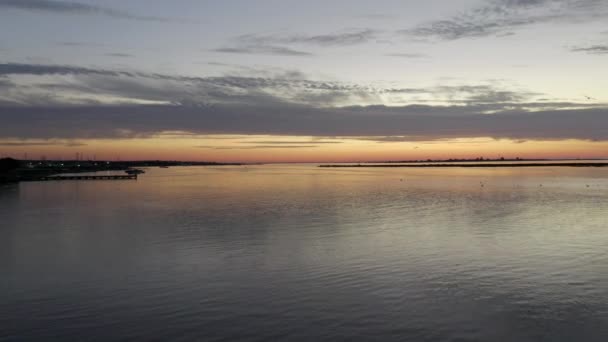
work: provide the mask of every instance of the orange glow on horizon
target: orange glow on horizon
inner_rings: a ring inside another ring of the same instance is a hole
[[[172,160],[261,163],[286,162],[343,162],[405,160],[489,158],[560,159],[595,159],[608,158],[608,142],[598,142],[575,140],[551,141],[527,141],[499,140],[488,138],[457,139],[433,141],[401,142],[390,142],[374,141],[369,138],[324,138],[277,136],[232,136],[226,135],[193,137],[183,136],[159,136],[141,139],[101,140],[58,141],[36,141],[20,140],[0,141],[0,156],[8,156],[19,159],[76,159],[117,160]]]

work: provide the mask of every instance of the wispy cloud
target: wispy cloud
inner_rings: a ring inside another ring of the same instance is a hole
[[[113,75],[116,76],[122,73],[108,70],[79,67],[74,66],[54,65],[31,64],[15,63],[0,63],[0,75],[15,75],[19,74],[40,75],[85,74]]]
[[[280,102],[303,103],[319,105],[335,105],[341,103],[357,102],[375,95],[366,88],[358,85],[327,81],[317,81],[306,79],[302,73],[291,71],[273,72],[264,77],[223,76],[217,77],[196,77],[139,72],[135,71],[113,70],[61,65],[46,65],[6,63],[0,65],[0,75],[10,76],[27,75],[37,76],[54,75],[56,80],[50,83],[47,79],[38,84],[32,84],[22,87],[15,85],[16,93],[22,95],[16,102],[27,104],[31,99],[40,102],[35,98],[45,94],[42,100],[53,101],[49,96],[57,97],[64,94],[71,99],[99,100],[103,98],[110,98],[112,103],[120,102],[125,103],[136,101],[154,101],[158,102],[205,105],[221,103],[269,103]]]
[[[590,45],[592,46],[582,47],[574,47],[570,49],[570,51],[575,52],[583,52],[591,54],[602,55],[608,54],[608,45]]]
[[[360,18],[372,20],[392,20],[397,18],[396,16],[388,14],[380,13],[370,13],[366,14],[362,14],[355,17]]]
[[[14,85],[14,83],[9,80],[6,76],[0,76],[0,88],[7,87],[15,86]]]
[[[423,24],[415,27],[398,31],[403,34],[419,38],[435,38],[443,40],[454,40],[458,39],[491,36],[501,36],[514,34],[513,30],[536,24],[555,22],[567,22],[574,23],[584,21],[604,19],[608,17],[608,2],[601,0],[487,0],[484,4],[458,15],[448,18]]]
[[[0,146],[11,147],[19,147],[42,146],[56,146],[75,147],[86,146],[87,144],[75,141],[60,141],[56,140],[34,141],[6,141],[0,140]]]
[[[308,52],[296,50],[285,47],[280,46],[262,45],[256,46],[248,46],[226,47],[218,48],[211,51],[223,53],[246,54],[276,55],[281,56],[312,56],[313,54]]]
[[[297,144],[301,145],[304,144],[313,145],[334,144],[339,144],[343,142],[339,141],[312,141],[308,142],[302,141],[249,141],[247,142],[240,142],[243,144],[252,144],[273,145],[292,145]]]
[[[82,104],[96,102],[109,104],[144,103],[155,103],[212,106],[218,104],[255,104],[264,105],[280,103],[295,105],[308,105],[317,107],[378,104],[407,104],[420,103],[471,105],[485,104],[496,107],[487,111],[498,110],[503,106],[517,106],[521,103],[535,101],[541,94],[509,86],[496,81],[485,84],[443,85],[424,87],[383,87],[340,82],[311,80],[298,70],[257,70],[255,76],[238,76],[196,77],[121,70],[102,69],[62,65],[26,64],[0,63],[0,79],[5,90],[5,101],[30,105],[45,102],[63,104]],[[37,76],[29,79],[28,84],[16,84],[12,77],[21,75]],[[54,76],[51,82],[47,76]]]
[[[100,44],[81,42],[66,41],[62,42],[57,42],[56,45],[61,46],[77,47],[96,46],[102,46],[104,45]]]
[[[296,148],[300,149],[305,148],[314,148],[319,147],[316,145],[257,145],[253,146],[195,146],[198,148],[202,148],[220,150],[237,150],[258,149],[292,149]]]
[[[389,53],[385,55],[391,57],[396,57],[408,59],[424,59],[429,58],[429,56],[425,54],[417,53]]]
[[[235,40],[243,44],[253,45],[286,44],[307,44],[323,46],[341,46],[365,43],[376,38],[379,32],[375,30],[367,28],[366,29],[348,30],[348,31],[324,34],[313,35],[280,33],[276,34],[249,34],[238,36]]]
[[[166,21],[166,18],[151,16],[144,16],[133,14],[129,12],[106,7],[99,6],[77,2],[69,1],[41,0],[0,0],[0,8],[14,9],[18,10],[44,12],[50,13],[63,14],[88,15],[102,15],[116,18],[149,21]]]
[[[394,94],[427,94],[429,93],[429,89],[425,88],[387,88],[382,90],[383,93]]]
[[[518,90],[505,88],[499,85],[493,84],[481,84],[479,85],[440,85],[431,87],[413,88],[390,88],[382,89],[381,92],[392,95],[426,95],[431,98],[431,102],[445,102],[455,104],[460,104],[472,106],[486,104],[491,104],[499,107],[504,105],[509,106],[517,105],[517,103],[525,103],[543,94],[519,89]]]
[[[124,58],[133,57],[133,55],[126,53],[114,52],[112,53],[106,53],[105,56],[111,57],[115,57]]]
[[[293,48],[287,46],[294,45],[310,45],[327,47],[353,45],[365,43],[375,38],[378,33],[376,30],[368,29],[360,29],[335,33],[312,35],[286,33],[266,34],[247,34],[238,36],[233,39],[233,46],[221,47],[211,51],[226,53],[249,54],[275,55],[284,56],[312,56],[313,53]]]
[[[268,66],[258,65],[254,66],[220,62],[208,62],[205,64],[221,67],[223,66],[225,75],[247,77],[279,78],[284,79],[301,80],[306,79],[306,75],[302,72],[296,69],[290,68],[284,68],[276,66]]]

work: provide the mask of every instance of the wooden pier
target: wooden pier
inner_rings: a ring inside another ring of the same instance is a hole
[[[137,173],[132,175],[69,175],[49,176],[43,177],[38,180],[42,181],[51,181],[74,180],[137,180]]]

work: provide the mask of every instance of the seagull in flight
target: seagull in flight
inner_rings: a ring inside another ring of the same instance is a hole
[[[583,96],[588,100],[596,100],[596,99],[586,95]]]

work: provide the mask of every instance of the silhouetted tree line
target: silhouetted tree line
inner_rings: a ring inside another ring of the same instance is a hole
[[[20,164],[18,160],[10,158],[4,158],[0,159],[0,172],[7,172],[19,168]]]

